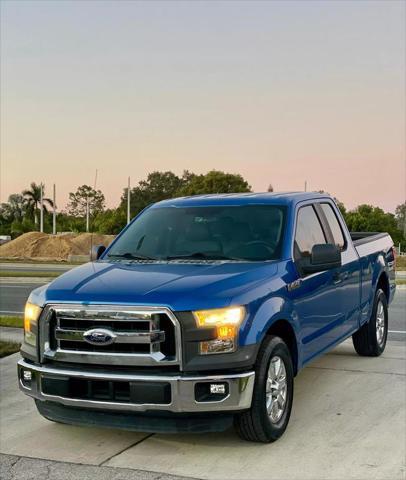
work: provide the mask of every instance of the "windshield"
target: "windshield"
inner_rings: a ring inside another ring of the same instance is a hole
[[[107,258],[162,260],[188,259],[265,261],[280,258],[285,219],[285,207],[270,205],[248,205],[246,206],[173,207],[152,208],[145,211],[139,218],[134,221],[108,252]]]

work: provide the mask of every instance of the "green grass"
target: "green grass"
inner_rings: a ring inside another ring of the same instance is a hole
[[[23,328],[23,317],[9,316],[0,316],[0,326],[5,327],[10,327]]]
[[[12,258],[8,257],[2,258],[0,256],[0,263],[19,264],[19,263],[24,264],[31,264],[36,265],[47,264],[54,265],[52,264],[59,265],[65,265],[70,266],[68,265],[76,266],[84,263],[86,262],[70,262],[62,260],[42,260],[30,259]]]
[[[31,271],[8,271],[0,270],[0,277],[7,278],[29,277],[32,278],[55,278],[59,276],[65,272],[61,272],[49,271],[50,272],[44,271],[33,272]]]
[[[406,268],[406,256],[401,255],[403,256],[398,256],[396,260],[396,268],[400,270],[405,270]]]
[[[16,342],[4,341],[0,340],[0,358],[2,358],[17,352],[21,349],[20,348],[21,344]]]

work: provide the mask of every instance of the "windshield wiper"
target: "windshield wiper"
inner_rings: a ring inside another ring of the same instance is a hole
[[[108,257],[111,258],[122,258],[132,260],[158,260],[157,258],[139,254],[133,254],[129,252],[122,254],[109,254]]]
[[[194,252],[194,253],[182,255],[177,255],[169,256],[165,257],[165,260],[175,260],[180,259],[178,260],[187,259],[191,259],[214,260],[230,260],[241,261],[242,259],[240,258],[230,257],[222,255],[210,254],[202,252]]]

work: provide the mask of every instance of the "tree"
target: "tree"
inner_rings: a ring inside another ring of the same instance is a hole
[[[252,187],[245,181],[241,175],[237,174],[232,174],[214,170],[213,170],[204,175],[196,175],[191,178],[191,180],[182,187],[179,193],[182,195],[191,195],[217,193],[231,193],[250,192]]]
[[[119,209],[108,209],[101,213],[97,215],[93,222],[93,230],[103,234],[117,234],[123,229],[126,224],[126,213],[123,209],[117,208]]]
[[[344,219],[346,219],[346,215],[347,213],[345,205],[335,197],[333,197],[333,201],[334,200]]]
[[[14,220],[21,220],[24,214],[22,202],[20,206],[19,201],[14,201],[10,202],[11,197],[17,197],[19,194],[15,194],[10,196],[8,202],[2,203],[0,206],[0,213],[2,221],[8,223],[12,222]]]
[[[185,169],[181,177],[169,171],[163,172],[156,171],[149,174],[147,180],[143,180],[139,182],[138,186],[132,189],[130,202],[131,206],[131,215],[135,216],[148,205],[163,200],[180,196],[209,193],[219,193],[248,192],[252,190],[248,184],[240,175],[230,174],[218,171],[213,171],[209,172],[205,175],[197,175]],[[125,211],[127,203],[127,189],[125,189],[121,198],[119,210]]]
[[[68,214],[74,217],[84,217],[86,214],[88,202],[89,204],[89,212],[93,217],[103,211],[105,206],[105,199],[104,195],[100,190],[96,190],[87,185],[82,185],[77,188],[76,192],[69,193],[69,201],[67,207]]]
[[[19,194],[11,194],[8,198],[8,204],[7,202],[10,217],[14,220],[21,221],[26,213],[26,209],[27,205],[23,195]]]
[[[42,194],[45,194],[45,184],[39,184],[39,185],[34,182],[32,182],[29,189],[23,191],[22,194],[26,201],[27,210],[32,213],[34,220],[35,227],[38,225],[38,212],[41,200],[41,185],[42,187]],[[43,197],[43,208],[44,212],[48,212],[46,205],[47,204],[51,207],[53,207],[53,203],[51,199]]]
[[[395,216],[398,228],[403,234],[403,237],[406,241],[406,202],[404,202],[404,203],[397,206],[395,212]]]
[[[346,221],[350,231],[382,232],[386,232],[390,234],[395,244],[402,242],[402,233],[399,229],[396,220],[395,215],[391,213],[386,213],[380,208],[365,204],[359,206],[355,209],[346,213]]]
[[[185,171],[182,177],[179,177],[172,172],[169,171],[163,172],[156,171],[149,174],[146,180],[143,180],[139,182],[138,186],[131,189],[131,194],[130,203],[132,216],[137,214],[148,205],[162,200],[179,196],[179,189],[191,178],[195,175],[187,171]],[[127,189],[125,189],[121,199],[119,209],[125,211],[127,203]]]
[[[139,189],[147,196],[150,201],[150,203],[173,197],[183,185],[184,181],[172,172],[169,171],[163,172],[156,171],[149,174],[146,181],[143,180],[139,182]]]

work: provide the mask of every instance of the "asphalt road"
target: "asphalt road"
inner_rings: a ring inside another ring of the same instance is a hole
[[[25,303],[30,293],[35,288],[42,284],[40,283],[12,283],[16,280],[10,281],[4,280],[0,285],[0,315],[21,315],[23,311]],[[390,331],[389,340],[406,341],[406,288],[398,288],[395,298],[390,307]]]
[[[19,283],[3,281],[0,285],[0,314],[5,315],[21,315],[23,312],[25,303],[31,291],[41,285],[41,283]]]

